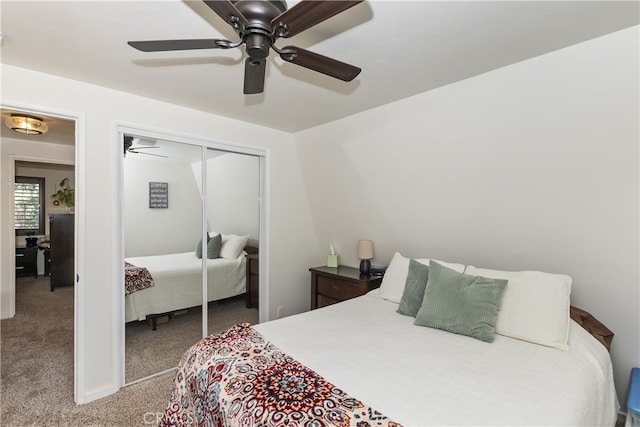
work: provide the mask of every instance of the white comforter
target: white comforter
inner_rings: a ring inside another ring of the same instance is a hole
[[[325,377],[329,381],[394,420],[406,426],[441,425],[614,425],[619,406],[614,388],[611,361],[606,349],[572,320],[569,341],[570,350],[566,352],[497,335],[492,344],[430,328],[413,326],[413,318],[395,313],[398,305],[379,298],[375,289],[368,295],[321,309],[254,326],[258,331],[282,350]]]
[[[154,286],[133,293],[125,296],[125,321],[144,320],[147,315],[164,313],[202,305],[202,259],[196,257],[193,252],[155,256],[126,258],[126,261],[138,267],[144,267],[148,269],[154,281]],[[246,291],[245,275],[246,276],[245,251],[237,259],[231,260],[222,258],[212,259],[207,259],[208,301],[214,301],[242,294]]]

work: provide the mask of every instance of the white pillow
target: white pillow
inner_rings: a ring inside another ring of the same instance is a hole
[[[232,259],[236,259],[241,254],[247,243],[249,238],[249,235],[240,236],[232,234],[222,234],[222,243],[219,255],[220,258]]]
[[[496,327],[496,333],[502,335],[563,350],[568,350],[568,340],[570,317],[570,296],[572,280],[568,275],[554,274],[535,271],[524,271],[516,272],[493,270],[467,266],[465,274],[476,275],[490,278],[507,279],[508,283],[504,293]]]
[[[395,303],[399,304],[402,298],[407,278],[410,258],[406,258],[396,251],[384,275],[378,294],[379,297]],[[460,273],[464,273],[465,266],[461,264],[444,262],[445,261],[433,260],[446,267],[452,269]],[[416,259],[414,260],[428,266],[431,259]]]

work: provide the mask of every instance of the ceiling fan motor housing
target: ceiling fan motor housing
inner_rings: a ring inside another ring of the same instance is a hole
[[[278,16],[287,10],[286,2],[277,0],[268,1],[258,0],[241,0],[233,2],[238,11],[245,17],[248,23],[242,36],[245,44],[247,53],[251,58],[258,59],[263,59],[268,57],[273,40],[272,36],[271,21]]]
[[[263,59],[268,57],[270,51],[271,41],[267,36],[262,34],[256,33],[250,33],[244,37],[245,47],[246,45],[246,51],[249,56],[254,59]]]
[[[273,0],[269,1],[259,0],[240,0],[232,2],[236,8],[246,19],[248,23],[248,28],[258,28],[267,32],[271,33],[271,26],[270,24],[273,19],[283,13],[288,9],[285,1]]]

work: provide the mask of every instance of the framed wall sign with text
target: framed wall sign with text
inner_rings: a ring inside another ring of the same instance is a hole
[[[149,182],[149,208],[168,208],[168,183],[164,182]]]

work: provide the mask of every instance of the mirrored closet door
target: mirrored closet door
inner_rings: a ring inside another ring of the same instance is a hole
[[[207,149],[206,156],[206,216],[207,228],[212,239],[222,238],[223,244],[221,251],[215,259],[209,260],[208,275],[209,288],[207,320],[207,334],[222,332],[237,323],[258,323],[258,260],[260,168],[257,156]]]
[[[182,354],[195,342],[202,337],[202,314],[203,252],[206,260],[206,243],[198,248],[203,235],[202,195],[199,183],[200,177],[195,176],[193,165],[200,164],[203,150],[198,146],[166,141],[126,136],[125,140],[124,161],[124,215],[125,296],[124,300],[125,326],[125,382],[129,383],[175,367]]]
[[[124,144],[124,215],[125,296],[124,301],[125,323],[125,383],[130,383],[176,367],[183,353],[193,344],[207,334],[222,331],[239,322],[258,323],[258,265],[260,209],[260,160],[258,156],[211,149],[197,145],[125,135]],[[249,284],[254,286],[247,295],[247,277],[251,277]]]

